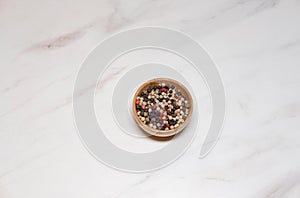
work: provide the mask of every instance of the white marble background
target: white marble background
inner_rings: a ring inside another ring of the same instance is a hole
[[[1,198],[106,197],[209,197],[243,198],[254,197],[300,197],[300,118],[300,2],[296,0],[245,0],[185,1],[174,0],[105,1],[29,0],[25,1],[9,0],[1,0],[0,5],[0,193]],[[156,172],[141,174],[130,174],[116,171],[101,164],[88,153],[81,143],[77,135],[72,112],[72,91],[77,72],[84,59],[97,44],[111,34],[130,28],[147,25],[164,26],[180,30],[189,34],[206,48],[218,65],[225,84],[227,96],[227,115],[221,139],[213,151],[204,159],[198,159],[200,145],[195,142],[185,155],[168,167]]]

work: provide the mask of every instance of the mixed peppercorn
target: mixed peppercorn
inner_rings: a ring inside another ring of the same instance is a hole
[[[179,127],[185,121],[189,113],[189,109],[190,105],[189,102],[179,89],[177,89],[174,85],[162,83],[154,85],[147,88],[140,93],[135,100],[136,110],[139,119],[145,124],[151,128],[159,130],[163,130],[167,131]]]

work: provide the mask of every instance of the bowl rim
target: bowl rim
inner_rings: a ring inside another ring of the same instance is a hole
[[[149,80],[140,85],[136,92],[135,93],[132,102],[132,107],[134,118],[135,120],[142,129],[149,134],[154,136],[161,137],[168,137],[177,134],[183,130],[189,122],[191,118],[193,110],[193,99],[188,89],[181,83],[175,80],[168,78],[156,78]],[[151,128],[147,125],[145,124],[138,118],[136,106],[136,99],[141,92],[151,85],[159,84],[160,83],[168,83],[175,86],[176,87],[182,92],[187,99],[190,105],[188,115],[184,122],[178,127],[173,129],[165,130],[160,130]]]

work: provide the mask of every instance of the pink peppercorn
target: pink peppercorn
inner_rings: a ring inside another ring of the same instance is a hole
[[[154,110],[156,110],[157,106],[155,105],[153,105],[152,108]]]
[[[137,106],[140,102],[140,100],[137,99],[136,102]]]

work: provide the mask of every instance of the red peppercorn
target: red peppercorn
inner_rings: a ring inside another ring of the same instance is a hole
[[[170,126],[170,124],[167,124],[168,129]]]
[[[162,91],[166,93],[167,91],[167,89],[166,88],[162,88]]]
[[[168,115],[171,111],[170,109],[167,109],[167,110]]]
[[[140,100],[137,99],[136,102],[137,106],[140,102]]]

